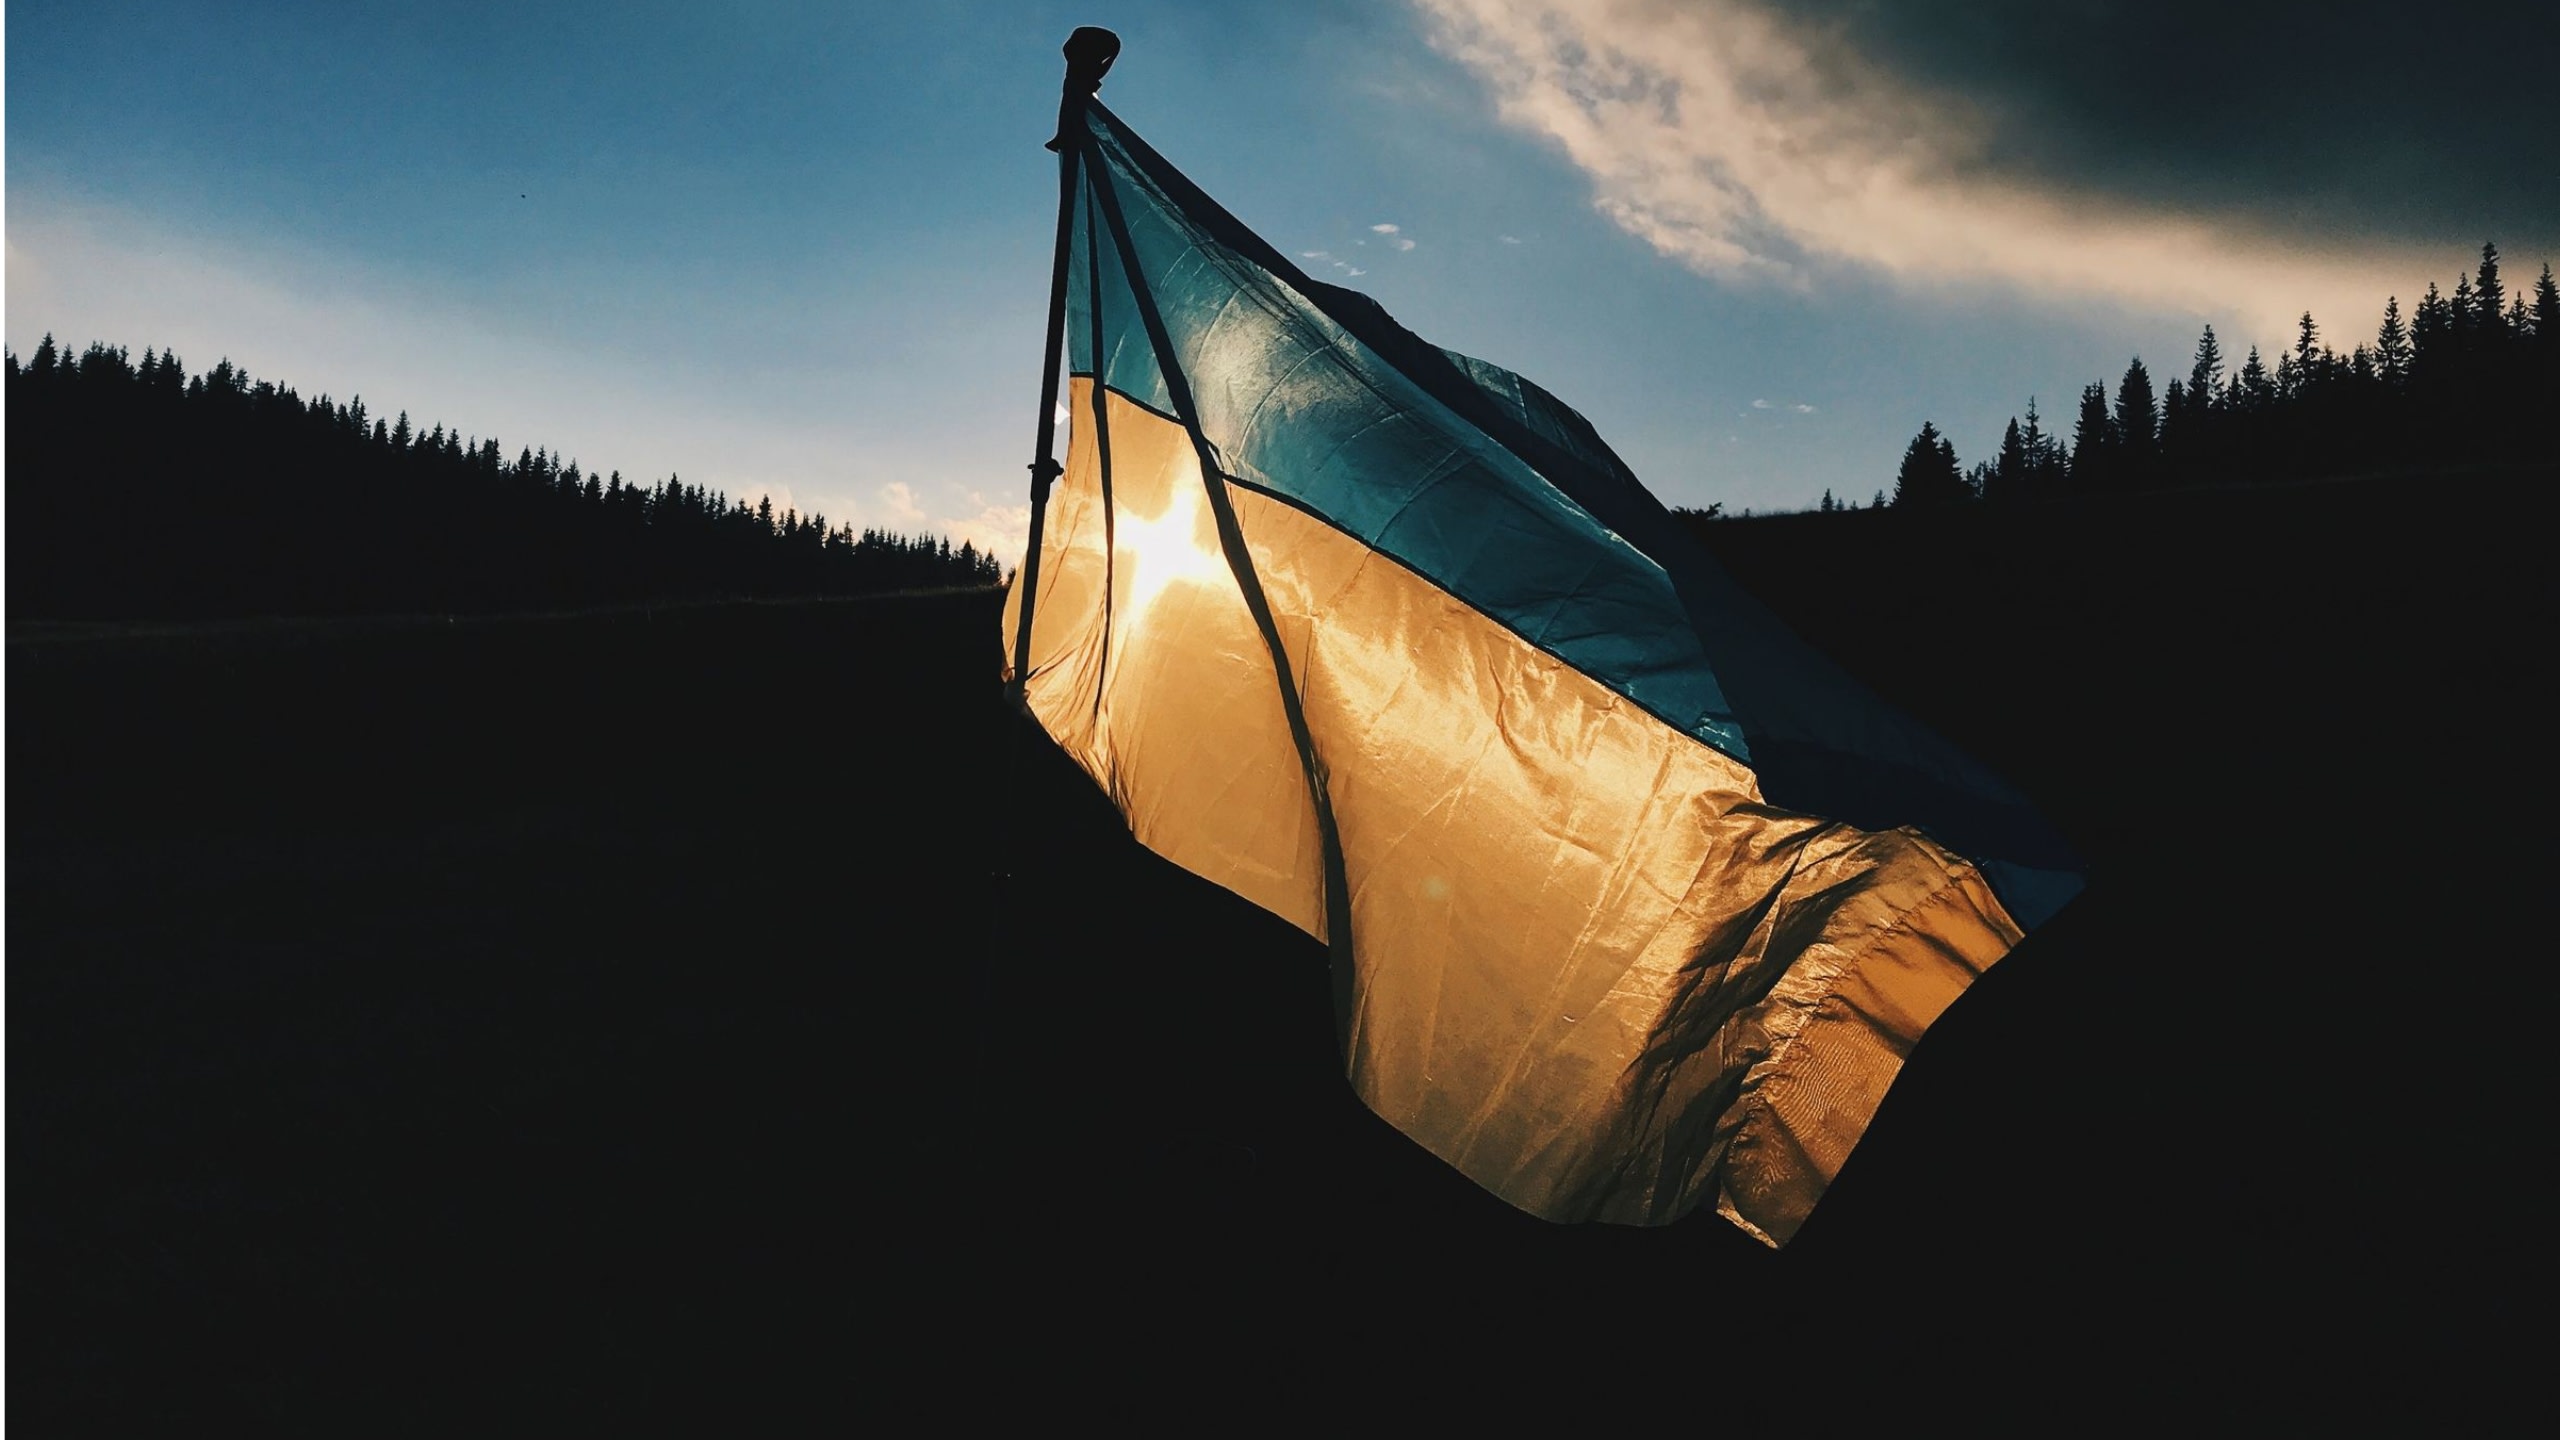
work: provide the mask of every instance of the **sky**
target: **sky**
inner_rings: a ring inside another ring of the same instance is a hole
[[[1924,420],[1980,460],[2031,397],[2062,427],[2089,381],[2114,382],[2136,354],[2164,384],[2211,323],[2229,354],[2288,346],[2306,308],[2342,352],[2373,332],[2385,299],[2452,285],[2495,240],[2512,290],[2560,253],[2560,89],[2537,78],[2560,41],[2560,6],[1994,0],[1951,6],[1852,0],[1351,0],[1037,3],[334,3],[14,0],[5,11],[6,342],[174,348],[195,372],[226,356],[259,377],[650,481],[668,476],[860,526],[945,533],[1018,555],[1035,423],[1056,173],[1048,151],[1066,34],[1095,23],[1123,37],[1104,103],[1251,228],[1434,341],[1522,373],[1582,411],[1664,501],[1767,511],[1872,495]]]

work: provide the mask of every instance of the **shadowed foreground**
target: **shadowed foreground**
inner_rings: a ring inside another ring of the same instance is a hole
[[[1809,1337],[2005,1366],[2050,1345],[2164,1396],[2215,1372],[2262,1380],[2270,1327],[2343,1368],[2377,1342],[2445,1333],[2434,1301],[2503,1266],[2495,1223],[2519,1166],[2456,1118],[2507,1081],[2462,1044],[2506,985],[2493,895],[2513,877],[2488,831],[2524,783],[2500,663],[2534,594],[2524,539],[2463,516],[2391,514],[2349,486],[2312,496],[2165,497],[2021,518],[1723,522],[1707,540],[1810,637],[2033,794],[2091,858],[2092,889],[1979,983],[1923,1041],[1862,1146],[1794,1245],[1773,1255],[1710,1214],[1661,1231],[1550,1227],[1506,1209],[1360,1109],[1339,1076],[1320,947],[1136,849],[1093,787],[1000,705],[994,593],[461,620],[118,633],[18,627],[9,642],[10,1418],[44,1433],[108,1433],[239,1416],[393,1433],[496,1421],[628,1425],[689,1397],[857,1417],[928,1357],[1001,1379],[1038,1360],[1097,1354],[1131,1388],[1243,1364],[1335,1379],[1344,1354],[1383,1355],[1415,1382],[1485,1336],[1550,1357],[1516,1384],[1579,1386],[1585,1345],[1633,1366],[1800,1367]],[[1977,670],[1912,671],[1908,635],[1979,633]],[[2494,498],[2536,516],[2548,503],[2519,487]]]

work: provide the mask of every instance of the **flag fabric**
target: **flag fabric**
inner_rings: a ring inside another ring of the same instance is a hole
[[[1729,579],[1575,412],[1516,374],[1427,344],[1358,293],[1314,280],[1216,205],[1096,102],[1067,124],[1069,455],[1004,618],[1024,706],[1160,855],[1288,919],[1328,945],[1348,1081],[1375,1112],[1497,1196],[1549,1220],[1666,1223],[1704,1203],[1772,1246],[1793,1235],[1866,1127],[1913,1044],[1967,985],[2080,887],[2071,853],[2020,796],[1813,652]],[[1980,653],[1941,632],[1925,639],[1997,684]]]

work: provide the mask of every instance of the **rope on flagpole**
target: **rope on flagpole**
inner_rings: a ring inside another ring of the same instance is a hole
[[[1056,132],[1045,147],[1059,155],[1059,191],[1045,347],[1025,554],[1013,577],[1020,603],[1004,694],[1016,715],[1029,716],[1026,690],[1046,504],[1053,481],[1064,472],[1054,456],[1074,213],[1086,125],[1084,110],[1119,52],[1120,42],[1110,30],[1080,26],[1062,47],[1067,63]],[[1020,824],[1003,825],[995,862],[993,903],[988,908],[988,950],[973,974],[977,1041],[973,1081],[982,1122],[992,1134],[1005,1089],[997,1081],[999,1030],[998,971],[1009,955],[1012,913],[1021,902],[1017,888],[1025,842]],[[1007,796],[1021,795],[1027,735],[1006,735]]]
[[[1076,181],[1083,147],[1075,140],[1085,128],[1083,111],[1119,52],[1120,41],[1112,31],[1090,26],[1076,29],[1062,48],[1067,62],[1056,133],[1046,146],[1060,155],[1059,193],[1035,457],[1031,464],[1031,506],[1025,554],[1014,581],[1021,588],[1007,695],[1017,707],[1023,706],[1046,505],[1052,483],[1064,471],[1053,455],[1064,335]]]

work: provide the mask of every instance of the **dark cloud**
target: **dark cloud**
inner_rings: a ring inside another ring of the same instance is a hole
[[[2560,7],[2546,0],[2501,4],[2433,5],[2231,0],[1980,0],[1960,6],[1872,0],[1771,0],[1816,35],[1816,53],[1852,54],[1931,89],[1964,98],[1992,122],[1996,143],[1983,165],[2141,201],[2252,215],[2281,230],[2473,247],[2492,238],[2518,262],[2560,256]]]

